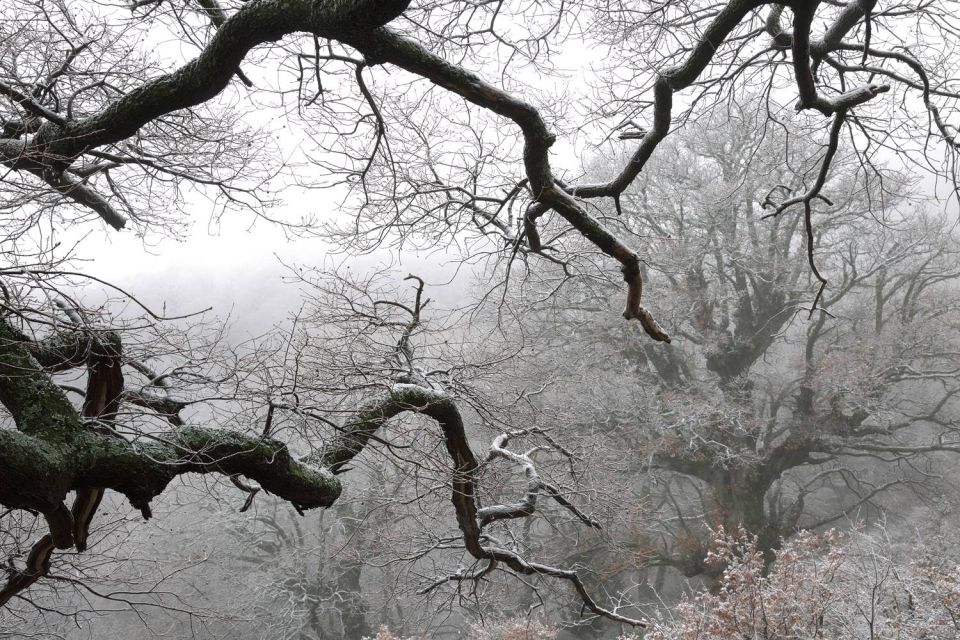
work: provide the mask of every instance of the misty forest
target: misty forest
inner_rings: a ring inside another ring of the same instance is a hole
[[[0,640],[126,638],[571,640],[956,639],[960,630],[960,2],[955,0],[10,0],[0,4]]]

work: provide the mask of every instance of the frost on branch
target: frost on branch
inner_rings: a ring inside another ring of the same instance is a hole
[[[832,640],[869,637],[884,640],[898,638],[924,638],[945,640],[957,637],[960,608],[960,568],[946,562],[922,557],[902,564],[883,533],[870,535],[857,531],[846,538],[834,530],[819,534],[805,531],[783,546],[769,572],[765,572],[763,556],[754,537],[741,530],[729,533],[721,528],[714,532],[708,561],[725,566],[714,591],[683,600],[668,618],[659,620],[646,637],[652,640],[721,640],[744,638],[763,640],[821,638]]]

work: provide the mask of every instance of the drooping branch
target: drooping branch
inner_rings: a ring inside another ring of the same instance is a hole
[[[13,169],[27,171],[41,178],[59,193],[96,212],[109,224],[119,230],[127,221],[107,201],[88,186],[69,176],[66,171],[82,154],[96,147],[117,143],[134,135],[146,124],[169,113],[201,104],[215,97],[227,86],[231,77],[240,72],[239,65],[251,49],[263,43],[275,41],[288,34],[305,31],[329,38],[335,38],[345,33],[363,32],[386,23],[399,15],[409,5],[409,0],[328,0],[321,2],[306,0],[256,0],[245,5],[230,17],[219,21],[217,30],[199,56],[176,71],[151,80],[111,103],[98,113],[79,120],[65,120],[59,116],[40,125],[35,134],[27,140],[0,139],[0,162]]]
[[[69,490],[87,486],[113,489],[127,497],[133,506],[149,514],[149,504],[175,477],[187,473],[217,473],[225,475],[243,475],[256,481],[268,491],[304,509],[330,506],[340,493],[340,484],[328,470],[294,459],[284,444],[272,439],[250,437],[238,433],[199,428],[184,428],[174,431],[154,434],[148,444],[133,444],[120,439],[83,431],[63,443],[53,443],[16,431],[0,431],[3,447],[0,451],[0,502],[13,506],[38,510],[55,501],[62,501]]]
[[[579,232],[602,251],[620,263],[629,290],[624,318],[639,320],[647,333],[656,340],[670,342],[669,336],[640,303],[642,295],[642,281],[639,256],[593,216],[571,195],[558,184],[554,178],[549,160],[549,150],[555,140],[539,112],[531,105],[486,82],[476,75],[433,54],[414,41],[401,37],[384,27],[358,37],[349,37],[343,40],[363,53],[369,61],[387,62],[427,79],[479,106],[512,120],[521,129],[524,139],[524,162],[530,189],[537,200],[558,213]]]
[[[88,383],[82,414],[76,411],[28,348],[41,343],[29,342],[5,320],[0,320],[0,401],[12,416],[18,430],[0,430],[0,504],[43,513],[51,532],[35,544],[22,571],[15,572],[0,593],[0,606],[48,572],[53,548],[85,548],[89,527],[105,489],[113,489],[128,498],[132,505],[149,517],[149,504],[176,477],[185,473],[217,473],[232,477],[242,475],[258,482],[262,487],[302,509],[330,506],[340,494],[340,483],[329,471],[294,459],[283,444],[267,438],[253,438],[241,434],[208,429],[188,428],[150,435],[148,442],[131,443],[120,437],[109,427],[124,397],[119,338],[109,333],[90,340],[87,353]],[[71,349],[36,350],[53,358],[53,369],[60,369],[75,358]],[[77,492],[72,511],[64,503],[70,490]],[[72,344],[50,340],[49,344]]]
[[[108,332],[85,332],[77,326],[34,342],[5,321],[0,321],[0,400],[13,417],[18,430],[0,430],[0,504],[41,512],[51,530],[34,548],[24,569],[13,574],[0,595],[0,605],[47,574],[54,548],[82,547],[102,492],[109,488],[123,495],[148,518],[150,502],[177,476],[187,473],[216,473],[235,479],[243,476],[300,509],[329,506],[338,498],[341,485],[333,473],[359,454],[389,418],[408,411],[430,417],[439,424],[452,465],[451,500],[465,549],[476,559],[501,564],[519,573],[569,580],[591,612],[631,624],[643,624],[597,605],[575,571],[530,562],[509,550],[486,544],[483,526],[501,518],[504,508],[480,513],[476,493],[480,466],[468,442],[464,423],[454,398],[436,388],[417,384],[394,384],[384,395],[371,401],[318,453],[297,461],[284,445],[272,439],[201,428],[184,428],[142,435],[136,442],[128,442],[111,427],[120,403],[132,396],[123,389],[122,354],[118,337]],[[62,390],[50,380],[50,372],[82,365],[90,372],[82,415],[67,401]],[[599,528],[555,487],[539,478],[528,452],[516,460],[529,460],[538,493],[546,492],[587,525]],[[415,371],[415,353],[411,338],[425,302],[419,285],[415,304],[398,345]],[[153,384],[161,378],[138,362],[135,368]],[[500,457],[514,458],[506,448],[508,434],[497,449]],[[77,491],[73,512],[64,505],[68,492]],[[35,352],[50,365],[46,369],[30,353]],[[547,438],[553,448],[570,454]]]
[[[339,484],[327,470],[296,461],[282,444],[268,438],[258,439],[236,433],[190,427],[151,436],[151,443],[137,444],[87,428],[76,410],[15,335],[6,321],[0,321],[0,401],[13,417],[18,430],[0,432],[6,446],[0,448],[0,500],[5,504],[45,511],[60,503],[68,491],[83,487],[111,488],[128,497],[135,507],[145,509],[175,476],[188,472],[238,474],[257,480],[265,489],[306,509],[330,505],[339,493]],[[122,398],[122,377],[119,373],[119,341],[113,343],[99,342],[104,351],[91,354],[91,373],[83,416],[113,419]]]
[[[653,339],[669,343],[669,336],[641,304],[643,286],[639,255],[588,212],[577,198],[611,197],[618,205],[621,194],[633,182],[670,129],[674,94],[695,84],[718,51],[749,13],[768,3],[762,0],[730,0],[716,13],[679,65],[661,70],[654,84],[652,127],[644,132],[636,151],[621,172],[608,183],[567,187],[556,181],[547,155],[555,139],[536,108],[433,54],[416,43],[400,37],[384,26],[406,9],[410,0],[375,2],[371,0],[255,0],[228,17],[216,1],[198,0],[218,28],[199,56],[176,71],[145,83],[88,118],[63,122],[46,121],[30,140],[0,140],[0,160],[12,168],[36,173],[61,192],[96,211],[113,226],[121,226],[124,219],[86,185],[68,178],[64,172],[81,154],[99,146],[117,143],[135,134],[145,124],[168,113],[203,103],[222,91],[251,48],[301,30],[346,43],[364,54],[368,65],[391,63],[414,73],[518,124],[524,136],[524,161],[529,187],[537,203],[556,212],[594,245],[619,262],[628,288],[625,318],[638,320]],[[785,32],[779,24],[784,5],[775,5],[766,24],[778,47],[791,46],[801,108],[815,108],[827,114],[848,110],[889,89],[887,85],[867,84],[830,99],[818,94],[810,62],[844,46],[843,39],[872,9],[873,2],[849,1],[821,38],[811,42],[810,28],[819,3],[788,2],[794,13],[794,32]],[[535,248],[535,232],[528,238]]]
[[[476,498],[479,464],[469,444],[462,417],[454,399],[444,392],[412,384],[397,384],[390,387],[384,395],[367,403],[357,416],[341,429],[339,434],[321,450],[307,460],[337,470],[358,455],[390,417],[409,411],[430,417],[440,426],[453,468],[451,500],[466,550],[476,559],[503,564],[517,573],[558,578],[571,582],[587,609],[598,615],[636,626],[645,626],[645,621],[627,617],[600,606],[590,595],[577,572],[528,561],[512,551],[484,544],[483,526],[499,519],[520,517],[532,514],[534,509],[528,507],[529,498],[520,505],[506,505],[478,509]],[[598,523],[567,501],[558,489],[536,477],[537,493],[545,491],[589,526],[599,528]],[[466,580],[477,574],[462,572],[436,582],[435,586],[451,581]],[[498,440],[502,452],[512,455],[504,447],[510,435],[505,433]]]
[[[555,184],[546,154],[554,139],[536,109],[485,83],[472,74],[383,29],[377,29],[403,12],[410,0],[379,2],[356,0],[328,0],[319,4],[303,0],[260,0],[248,4],[223,21],[200,55],[177,71],[150,81],[122,97],[99,113],[82,120],[44,124],[30,141],[0,140],[0,161],[15,169],[33,172],[65,195],[98,212],[110,224],[118,229],[126,222],[102,197],[63,173],[83,153],[95,147],[116,143],[135,134],[143,125],[170,112],[201,104],[222,92],[250,48],[298,31],[308,31],[322,37],[341,40],[364,52],[369,64],[390,62],[414,72],[460,94],[479,105],[507,117],[520,125],[525,137],[525,163],[531,187],[537,198],[555,210],[603,251],[621,263],[628,289],[627,319],[639,319],[649,334],[657,340],[670,341],[667,335],[640,304],[642,285],[638,256]]]
[[[40,164],[55,167],[67,166],[87,149],[119,142],[135,134],[141,127],[163,115],[204,103],[219,94],[239,68],[240,63],[252,48],[293,33],[308,31],[324,37],[335,39],[347,33],[362,33],[386,23],[398,16],[409,5],[409,0],[328,0],[324,2],[312,2],[308,0],[258,0],[245,5],[221,24],[199,56],[179,69],[150,81],[123,96],[95,115],[60,126],[42,127],[26,150],[25,157],[11,160],[15,169],[20,162],[43,160]]]

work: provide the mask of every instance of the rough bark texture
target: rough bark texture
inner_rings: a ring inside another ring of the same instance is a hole
[[[450,396],[421,385],[393,385],[384,396],[369,403],[338,437],[313,457],[297,461],[281,442],[213,429],[183,428],[152,434],[152,442],[134,444],[113,435],[108,427],[121,401],[138,401],[137,393],[123,390],[119,344],[109,336],[93,337],[80,331],[59,333],[39,342],[30,341],[5,320],[0,320],[0,401],[13,417],[17,430],[0,430],[0,504],[42,512],[50,526],[50,536],[32,556],[30,571],[45,570],[52,547],[85,546],[87,528],[104,489],[119,491],[144,513],[173,478],[182,473],[216,473],[247,476],[299,508],[327,507],[339,497],[340,484],[333,474],[360,453],[384,422],[406,410],[427,415],[439,423],[453,467],[452,501],[467,550],[476,558],[505,564],[517,572],[569,579],[591,611],[623,622],[637,623],[597,606],[576,573],[526,561],[511,551],[484,545],[481,524],[498,519],[489,512],[479,520],[475,494],[478,463],[466,439],[462,418]],[[639,255],[587,211],[582,199],[602,197],[619,199],[672,128],[673,95],[695,84],[725,41],[749,13],[768,3],[761,0],[730,0],[718,11],[678,66],[660,70],[653,89],[651,124],[625,168],[608,183],[567,187],[555,180],[548,156],[555,139],[537,108],[396,34],[386,25],[406,9],[410,0],[251,0],[230,16],[213,15],[217,29],[198,57],[177,70],[148,81],[88,117],[76,119],[45,111],[7,91],[7,97],[33,113],[20,124],[5,123],[0,141],[0,160],[8,169],[32,173],[57,192],[94,211],[116,229],[126,223],[106,199],[67,171],[88,151],[132,138],[142,126],[168,113],[199,105],[222,92],[252,48],[298,31],[344,42],[363,54],[367,65],[391,64],[415,74],[513,122],[523,135],[526,179],[541,213],[552,209],[592,244],[619,263],[627,286],[626,319],[637,319],[652,339],[668,343],[672,339],[641,304],[643,289]],[[773,10],[767,27],[781,51],[790,49],[799,97],[797,107],[832,114],[838,132],[847,111],[887,90],[886,85],[867,84],[828,99],[818,93],[813,65],[828,52],[843,47],[843,38],[873,9],[873,1],[851,0],[819,41],[811,39],[810,28],[819,2],[793,2],[793,33],[779,25],[782,9]],[[724,502],[745,520],[763,526],[763,506],[754,499],[773,474],[764,462],[744,475],[718,475],[718,469],[705,469]],[[768,312],[751,308],[759,324],[737,323],[746,332],[708,361],[711,369],[729,380],[747,369],[769,346],[754,328],[769,329]],[[90,374],[84,409],[78,412],[50,379],[48,373],[86,365]],[[536,501],[530,496],[518,506],[506,505],[503,513],[530,513]],[[530,246],[537,244],[536,216],[527,220]],[[154,404],[165,414],[176,415],[178,404]],[[73,512],[64,503],[70,491],[78,492]]]
[[[105,489],[116,490],[147,516],[150,502],[178,475],[189,472],[247,476],[259,482],[265,489],[303,509],[330,506],[340,494],[340,483],[328,470],[296,461],[281,442],[223,431],[193,428],[153,434],[153,440],[145,444],[126,442],[110,429],[123,397],[120,338],[112,334],[78,337],[71,330],[32,344],[6,321],[0,319],[0,401],[11,414],[17,430],[0,430],[0,504],[42,512],[50,527],[50,533],[36,544],[23,571],[14,574],[0,593],[0,606],[47,571],[53,547],[85,549],[89,527]],[[52,370],[62,370],[84,359],[88,370],[88,384],[82,411],[77,411],[31,352],[39,354]],[[77,492],[72,511],[64,505],[70,491]]]

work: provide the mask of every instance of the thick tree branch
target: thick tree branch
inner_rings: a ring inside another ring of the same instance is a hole
[[[287,34],[308,31],[323,37],[336,38],[352,33],[362,33],[387,23],[405,10],[410,0],[328,0],[321,2],[306,0],[256,0],[245,5],[221,24],[199,56],[176,71],[152,80],[126,94],[95,115],[63,124],[46,122],[36,134],[19,152],[9,144],[0,146],[3,162],[12,168],[47,169],[60,173],[84,152],[92,148],[119,142],[132,136],[144,125],[166,114],[201,104],[218,95],[227,85],[248,52],[257,45],[277,40]]]
[[[625,318],[639,320],[647,333],[656,340],[670,342],[669,336],[641,304],[642,286],[639,256],[605,227],[555,181],[549,161],[549,150],[555,140],[538,111],[532,106],[484,81],[480,77],[429,52],[417,43],[394,34],[387,28],[380,28],[370,33],[342,39],[360,51],[371,61],[388,62],[422,77],[461,96],[471,102],[509,119],[519,126],[524,136],[524,162],[531,191],[537,200],[556,211],[580,233],[605,253],[620,262],[628,290]]]
[[[4,320],[0,320],[0,401],[13,417],[17,430],[0,430],[0,504],[43,513],[51,533],[35,544],[24,569],[12,575],[0,594],[0,606],[47,573],[53,548],[85,549],[89,527],[105,489],[112,489],[126,496],[133,505],[149,517],[149,504],[177,476],[186,473],[218,473],[232,477],[242,475],[251,478],[267,490],[303,509],[330,506],[340,494],[340,484],[330,471],[295,460],[283,444],[266,438],[252,438],[241,434],[197,428],[152,434],[146,444],[127,442],[109,428],[124,397],[119,338],[109,332],[92,339],[29,341]],[[79,361],[78,351],[84,352],[89,378],[81,417],[93,420],[85,423],[31,352],[30,346],[57,371]],[[71,512],[64,503],[70,490],[77,493]]]
[[[811,52],[810,32],[817,4],[802,5],[798,3],[794,8],[794,27],[792,48],[793,64],[799,95],[797,110],[815,108],[825,115],[841,114],[854,107],[870,100],[879,94],[890,90],[890,86],[870,83],[858,87],[832,98],[825,98],[818,93],[811,64]],[[848,19],[859,20],[863,15],[856,16],[856,11],[845,11],[834,25],[840,25],[836,30],[837,34],[828,33],[830,40],[824,40],[823,50],[829,50],[829,43],[836,39],[834,46],[838,46],[840,37],[851,27],[846,27]],[[860,5],[859,0],[850,4]]]
[[[539,575],[567,580],[572,584],[586,607],[597,615],[636,626],[645,626],[645,621],[627,617],[600,606],[593,600],[576,571],[563,569],[528,561],[511,551],[483,544],[483,525],[495,520],[510,508],[478,511],[476,497],[478,462],[468,442],[463,422],[455,401],[443,392],[412,384],[398,384],[390,387],[385,395],[366,404],[357,418],[351,421],[333,441],[309,459],[335,470],[359,454],[375,433],[389,418],[406,411],[422,414],[435,419],[442,430],[446,447],[453,463],[452,502],[466,550],[476,559],[502,563],[514,571],[524,575]],[[436,582],[434,586],[450,581],[458,581],[476,578],[476,573],[460,572]],[[574,508],[572,512],[595,528],[597,523]],[[556,497],[559,493],[554,487],[546,487],[547,491]],[[520,517],[515,509],[502,517]]]
[[[517,123],[524,135],[524,162],[530,188],[536,200],[557,212],[592,243],[620,263],[628,289],[625,318],[639,320],[648,334],[656,340],[669,342],[669,337],[641,304],[642,284],[639,256],[579,205],[577,197],[611,197],[617,200],[638,175],[657,146],[670,131],[673,95],[695,83],[728,37],[750,12],[767,3],[761,0],[729,0],[713,18],[681,64],[662,71],[654,84],[654,120],[627,166],[609,183],[564,189],[555,182],[547,153],[555,139],[534,107],[482,81],[479,77],[430,53],[416,43],[397,36],[383,26],[405,10],[410,0],[375,2],[371,0],[255,0],[227,18],[215,0],[199,0],[218,29],[199,56],[175,72],[150,81],[119,99],[96,115],[77,121],[44,123],[29,142],[0,141],[0,156],[9,167],[35,172],[63,194],[96,211],[118,229],[124,221],[104,199],[82,184],[64,177],[64,170],[85,151],[131,137],[145,124],[165,114],[205,102],[223,90],[250,48],[300,30],[349,44],[364,54],[369,65],[389,62],[425,78]],[[887,85],[868,84],[828,100],[817,93],[810,65],[811,54],[814,58],[843,45],[842,39],[871,9],[873,4],[851,0],[820,41],[810,44],[810,28],[818,3],[788,3],[794,9],[794,33],[788,34],[778,26],[783,7],[775,7],[768,20],[768,29],[778,40],[790,39],[800,96],[799,108],[816,108],[827,114],[843,112],[889,89]]]

